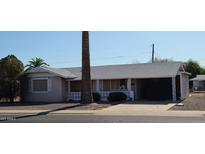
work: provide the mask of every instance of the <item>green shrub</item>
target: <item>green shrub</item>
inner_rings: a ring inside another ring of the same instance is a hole
[[[110,102],[115,101],[123,101],[127,100],[127,95],[122,92],[113,92],[109,94],[108,99]]]
[[[99,102],[101,99],[101,95],[99,93],[95,92],[93,94],[93,98],[94,102]]]

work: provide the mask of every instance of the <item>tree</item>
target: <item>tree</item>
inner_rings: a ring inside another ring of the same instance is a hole
[[[191,73],[190,79],[191,78],[197,77],[195,76],[198,74],[202,74],[204,72],[204,68],[202,68],[198,62],[191,59],[189,60],[188,61],[184,63],[184,67],[185,71]]]
[[[91,86],[91,82],[90,65],[90,61],[89,44],[89,32],[87,31],[83,31],[82,34],[82,82],[81,86],[82,84],[81,93],[81,99],[82,103],[92,103],[93,101]]]
[[[45,62],[43,59],[37,57],[34,59],[33,57],[32,60],[28,62],[29,64],[25,66],[28,70],[29,69],[37,67],[46,66],[50,66],[46,63]]]
[[[20,88],[20,83],[19,79],[20,77],[23,73],[24,68],[23,63],[19,60],[13,55],[9,55],[6,57],[1,59],[0,62],[0,93],[1,97],[6,98],[10,100],[10,102],[13,102],[15,97],[19,94]]]
[[[205,68],[201,68],[201,73],[199,74],[205,74]]]
[[[162,63],[173,62],[173,60],[171,59],[165,58],[161,58],[155,57],[154,59],[154,63]],[[151,62],[152,62],[152,60],[148,61]]]

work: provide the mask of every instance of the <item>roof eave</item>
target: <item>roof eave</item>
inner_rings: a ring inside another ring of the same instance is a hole
[[[183,74],[189,75],[190,77],[191,73],[187,72],[180,72]]]
[[[73,76],[65,76],[50,70],[45,68],[46,67],[38,67],[44,70],[43,72],[42,71],[36,72],[27,72],[27,71],[24,73],[28,74],[33,73],[50,73],[62,78],[69,79],[73,79],[77,77],[78,76],[71,75]],[[33,69],[37,69],[39,68],[35,68]]]

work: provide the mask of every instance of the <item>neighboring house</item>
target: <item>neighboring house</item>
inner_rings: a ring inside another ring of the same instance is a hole
[[[97,66],[91,67],[92,88],[93,92],[97,92],[102,96],[102,101],[106,101],[108,96],[110,92],[122,92],[126,94],[130,100],[139,100],[143,99],[148,100],[172,100],[174,101],[186,98],[189,93],[189,73],[185,72],[183,67],[181,63],[175,62],[171,62],[167,63],[155,63],[135,64],[115,65],[101,66]],[[51,102],[56,102],[68,100],[80,100],[81,96],[81,67],[69,68],[57,68],[39,67],[31,69],[26,72],[27,76],[27,81],[28,85],[24,93],[25,94],[24,101]]]
[[[205,91],[205,75],[197,75],[196,77],[191,79],[190,81],[193,81],[193,91]]]

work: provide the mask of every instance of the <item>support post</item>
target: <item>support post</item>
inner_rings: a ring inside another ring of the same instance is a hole
[[[182,101],[185,97],[183,91],[183,84],[182,73],[180,73],[180,98]]]
[[[176,101],[176,77],[172,77],[172,100],[175,101]]]
[[[132,101],[134,101],[134,92],[132,91],[131,84],[131,79],[128,79],[127,82],[127,88],[129,95],[129,99]]]
[[[69,79],[67,85],[68,83],[67,87],[68,85],[68,93],[70,93],[71,92],[70,81]]]
[[[96,80],[96,91],[99,92],[100,90],[100,84],[99,80]]]
[[[130,91],[131,91],[131,79],[128,79],[127,82],[127,90]]]

